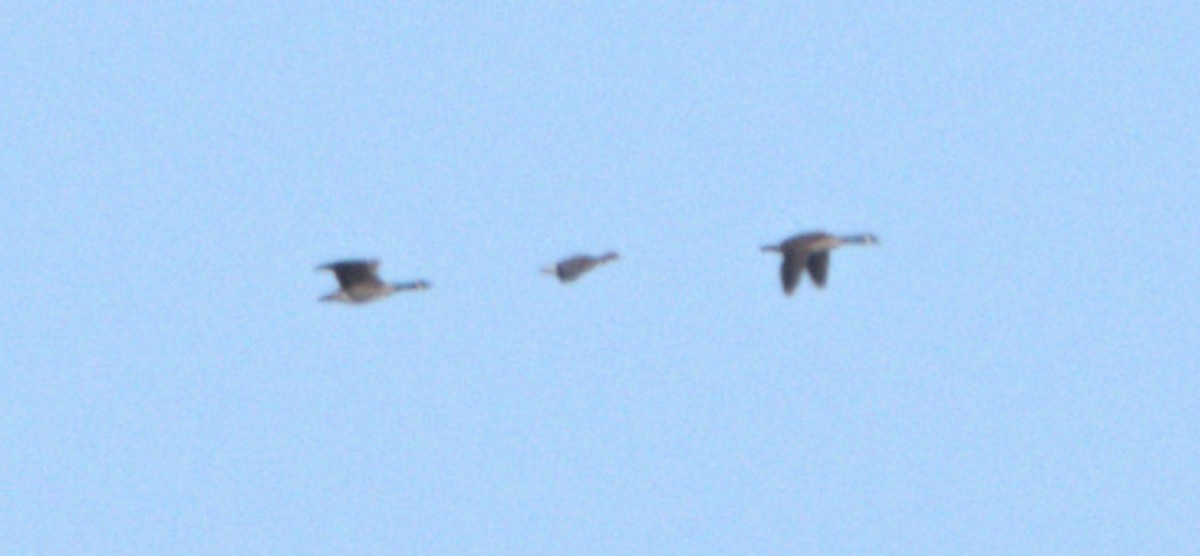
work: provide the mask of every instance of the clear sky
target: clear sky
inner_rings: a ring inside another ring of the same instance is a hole
[[[1189,2],[588,2],[569,3],[15,2],[0,10],[0,538],[0,554],[816,554],[1200,554],[1200,4]],[[782,296],[777,257],[758,247],[813,229],[877,233],[882,245],[835,251],[827,289]],[[317,303],[336,283],[316,265],[349,257],[379,257],[387,280],[429,279],[434,288],[359,307]],[[615,249],[623,258],[565,287],[537,270],[567,254]]]

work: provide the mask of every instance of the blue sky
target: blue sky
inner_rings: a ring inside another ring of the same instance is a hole
[[[0,554],[1183,554],[1200,552],[1200,302],[1194,288],[1200,273],[1200,9],[1188,2],[804,3],[63,3],[6,3],[0,65],[0,279]],[[827,288],[781,295],[777,259],[758,247],[810,229],[878,233],[883,244],[836,251]],[[380,257],[385,279],[430,279],[434,288],[358,308],[316,303],[335,283],[315,265],[348,257]],[[614,249],[623,257],[566,288],[536,270],[566,255]]]

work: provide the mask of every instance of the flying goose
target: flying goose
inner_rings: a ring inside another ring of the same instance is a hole
[[[597,257],[586,255],[576,255],[542,269],[543,273],[555,275],[563,283],[568,283],[576,280],[585,273],[598,266],[617,259],[619,255],[613,251]]]
[[[794,236],[777,245],[762,246],[762,252],[777,252],[782,254],[781,276],[784,293],[790,297],[799,283],[806,268],[817,288],[824,287],[828,272],[831,250],[846,244],[860,244],[867,245],[879,243],[875,235],[869,234],[846,236],[834,236],[824,232],[810,232]]]
[[[335,301],[347,303],[367,303],[401,291],[426,289],[430,287],[429,283],[423,280],[401,283],[385,283],[379,279],[377,272],[380,262],[376,260],[346,260],[327,264],[317,267],[317,270],[330,270],[335,274],[341,288],[337,291],[322,297],[319,301]]]

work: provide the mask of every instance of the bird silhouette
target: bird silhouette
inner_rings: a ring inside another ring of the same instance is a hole
[[[573,282],[585,273],[601,265],[620,258],[616,252],[609,252],[597,257],[586,255],[576,255],[563,260],[553,265],[543,268],[541,272],[554,275],[563,283]]]
[[[348,260],[321,265],[316,270],[330,270],[335,274],[340,286],[339,290],[320,298],[320,301],[333,301],[358,304],[370,302],[401,291],[426,289],[430,287],[429,283],[423,280],[400,283],[386,283],[380,280],[376,272],[380,264],[379,260]]]
[[[783,254],[783,261],[781,265],[781,279],[784,293],[790,296],[796,289],[805,270],[809,273],[815,285],[819,288],[823,288],[826,282],[830,260],[830,251],[844,245],[853,244],[869,245],[878,243],[877,237],[872,234],[865,234],[845,236],[836,236],[820,231],[804,233],[794,236],[777,245],[762,246],[762,252],[777,252]]]

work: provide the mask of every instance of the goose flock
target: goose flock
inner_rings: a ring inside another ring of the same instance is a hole
[[[837,236],[822,232],[808,232],[793,236],[776,245],[763,246],[761,251],[780,253],[783,257],[780,273],[784,294],[789,296],[793,294],[806,270],[816,288],[823,288],[827,279],[831,251],[845,245],[873,245],[879,242],[874,234]],[[319,300],[356,304],[368,303],[399,292],[429,289],[430,283],[424,280],[393,283],[385,282],[378,277],[379,260],[346,260],[318,266],[316,270],[328,270],[333,272],[340,286],[339,290],[324,296]],[[542,269],[543,273],[553,275],[563,284],[576,281],[587,272],[620,258],[615,251],[596,256],[581,254],[572,256]]]

